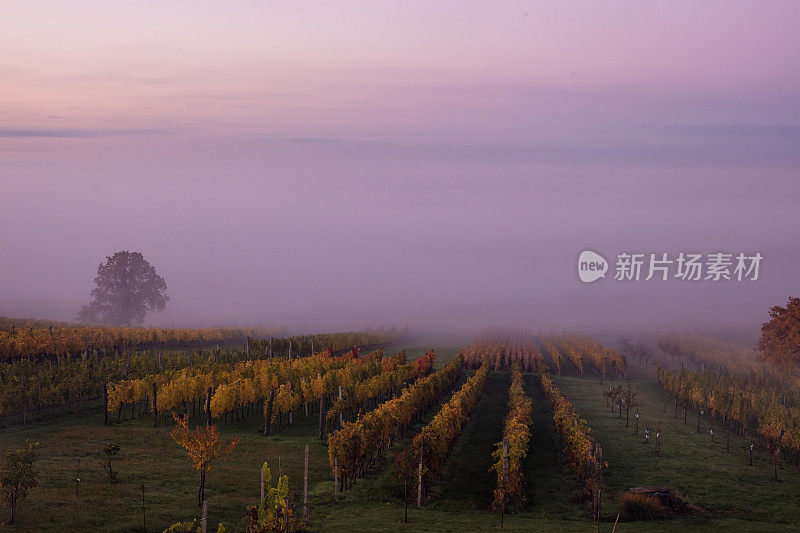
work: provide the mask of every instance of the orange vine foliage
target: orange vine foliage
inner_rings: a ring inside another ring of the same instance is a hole
[[[488,359],[492,370],[510,370],[513,365],[518,365],[523,372],[536,372],[542,359],[535,336],[525,330],[513,330],[497,329],[497,330],[484,330],[474,343],[462,350],[466,366],[470,368],[477,369],[482,366],[484,359]]]
[[[206,426],[198,426],[193,429],[189,427],[189,419],[187,414],[181,417],[173,413],[176,424],[170,434],[173,440],[185,449],[192,461],[195,468],[200,471],[208,471],[213,463],[231,453],[237,443],[235,438],[226,446],[219,442],[219,435],[216,425]]]

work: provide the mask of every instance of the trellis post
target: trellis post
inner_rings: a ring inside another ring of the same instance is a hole
[[[303,486],[304,486],[303,509],[303,516],[306,521],[308,517],[308,482],[309,460],[309,446],[307,443],[305,446],[304,461],[304,481]]]
[[[422,500],[423,484],[423,442],[420,443],[419,452],[418,477],[417,505],[418,508],[421,507]]]

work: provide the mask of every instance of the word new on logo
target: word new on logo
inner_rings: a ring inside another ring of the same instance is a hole
[[[578,273],[579,277],[582,282],[589,283],[601,278],[605,278],[605,274],[608,269],[608,263],[604,257],[593,251],[585,250],[579,255],[578,262]]]

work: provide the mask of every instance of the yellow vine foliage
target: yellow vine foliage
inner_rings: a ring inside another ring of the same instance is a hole
[[[492,454],[496,461],[492,467],[497,476],[498,486],[494,493],[494,505],[506,505],[514,500],[520,500],[524,494],[522,484],[521,465],[528,453],[531,436],[532,410],[532,401],[525,392],[523,374],[516,368],[512,373],[509,391],[509,411],[504,423],[504,441],[508,440],[508,470],[503,472],[503,442],[496,443],[496,449]]]

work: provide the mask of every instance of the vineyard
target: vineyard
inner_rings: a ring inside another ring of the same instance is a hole
[[[84,353],[100,352],[104,353],[128,350],[157,349],[211,345],[222,345],[244,342],[247,337],[279,336],[284,332],[280,329],[254,328],[225,328],[221,327],[194,329],[169,329],[126,327],[100,327],[76,325],[60,322],[49,322],[37,320],[22,320],[0,317],[0,360],[49,356],[78,356]]]
[[[447,344],[387,329],[367,332],[239,339],[234,347],[102,350],[12,358],[1,365],[3,425],[0,446],[4,452],[30,438],[40,443],[39,483],[31,490],[12,529],[163,530],[174,523],[198,520],[207,511],[209,528],[223,524],[228,531],[283,530],[492,530],[598,530],[641,531],[650,527],[638,517],[644,499],[661,532],[695,526],[772,531],[783,527],[797,509],[782,503],[798,496],[800,413],[791,380],[766,370],[761,362],[734,367],[725,357],[742,358],[747,349],[721,350],[719,340],[674,334],[625,339],[569,332],[536,334],[526,330],[488,330],[471,341]],[[630,492],[631,487],[668,486],[669,505]],[[91,517],[65,512],[76,505],[92,506]],[[31,326],[49,331],[47,323]],[[745,520],[735,510],[748,510]]]
[[[143,328],[114,328],[107,332],[100,328],[59,326],[52,330],[38,322],[1,319],[4,329],[0,334],[6,334],[17,343],[55,330],[62,340],[70,335],[111,338],[108,350],[101,351],[93,341],[75,345],[79,351],[49,352],[46,357],[16,357],[0,362],[0,427],[10,424],[27,425],[41,420],[118,408],[117,419],[121,417],[121,409],[124,404],[141,414],[143,407],[160,408],[165,417],[170,410],[190,404],[196,413],[198,403],[208,389],[246,377],[253,378],[255,371],[263,373],[262,380],[267,379],[269,362],[299,357],[304,346],[312,347],[315,340],[329,357],[352,349],[389,344],[396,341],[404,333],[393,330],[376,330],[253,340],[243,333],[263,332],[267,330],[230,330],[232,338],[243,340],[242,347],[220,347],[216,342],[225,339],[208,334],[219,330],[151,330]],[[182,333],[182,346],[210,342],[212,347],[183,350],[143,349],[149,344],[130,344],[133,335],[156,335],[156,332]],[[14,353],[38,354],[37,342],[32,342],[33,348],[23,344],[17,344]],[[27,326],[33,337],[18,333],[22,325]],[[121,350],[124,343],[119,339],[127,339],[128,350]]]

